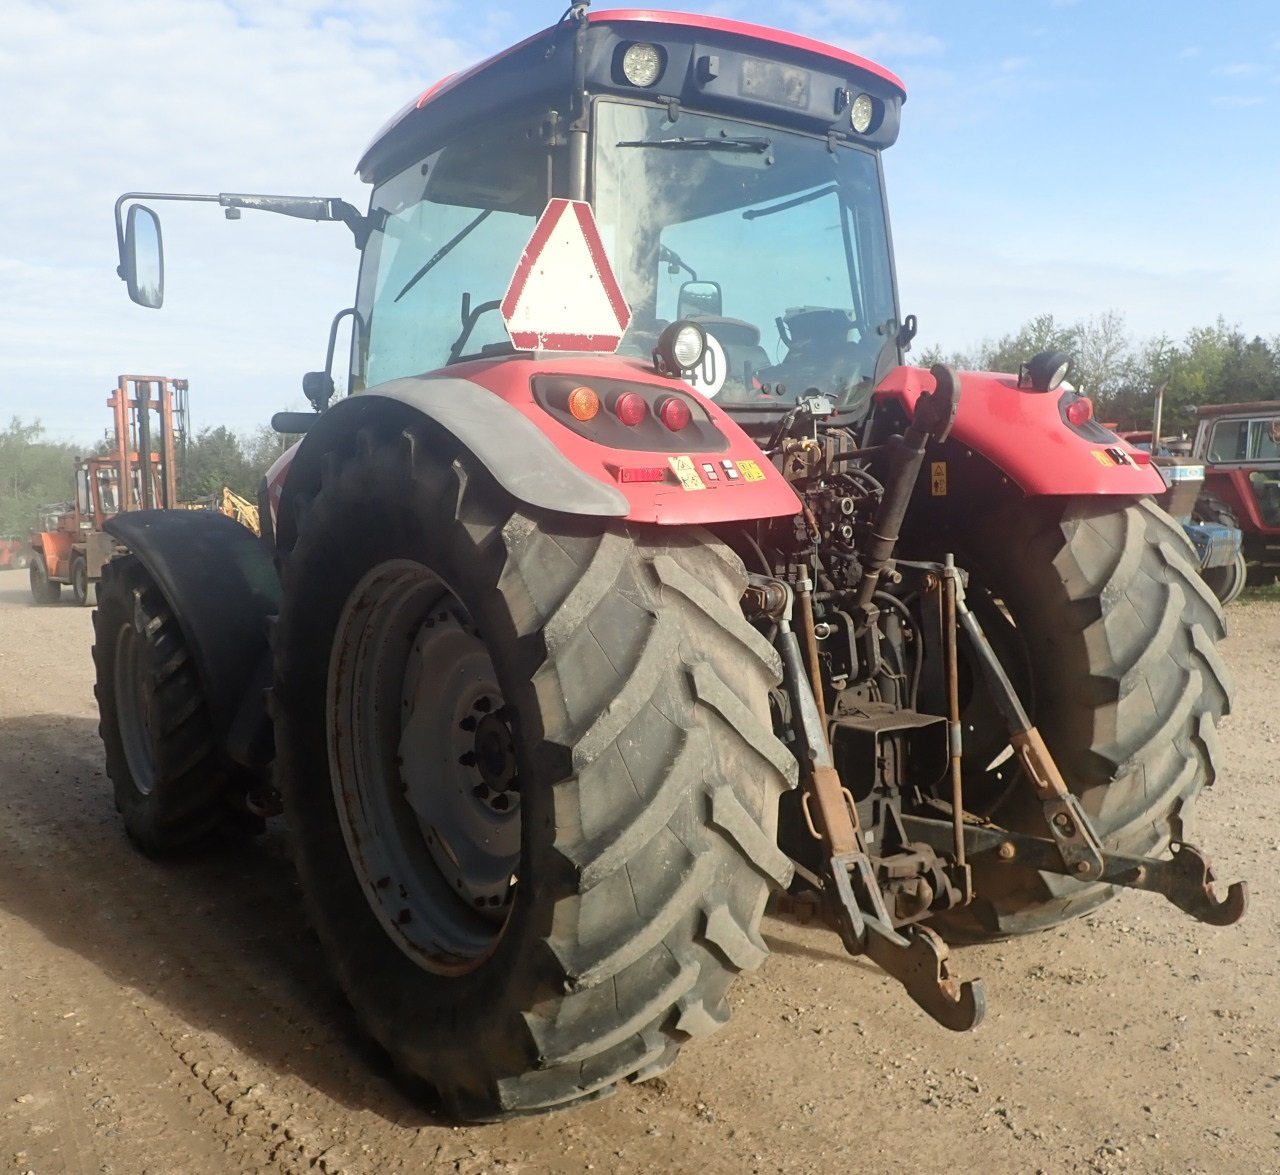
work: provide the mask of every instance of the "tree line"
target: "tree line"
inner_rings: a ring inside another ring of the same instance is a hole
[[[105,439],[88,448],[48,437],[41,423],[14,417],[0,429],[0,537],[25,537],[34,525],[39,506],[72,501],[74,495],[74,469],[79,458],[108,453],[112,445]],[[253,501],[263,473],[297,437],[282,437],[266,425],[244,435],[220,426],[205,428],[189,438],[176,460],[179,499],[185,503],[220,494],[224,486]]]
[[[1191,330],[1178,342],[1164,335],[1139,341],[1128,332],[1121,313],[1111,311],[1067,325],[1048,313],[1031,318],[1015,332],[979,343],[967,351],[947,353],[936,347],[925,347],[907,360],[924,367],[943,361],[964,370],[1017,372],[1019,365],[1041,350],[1062,350],[1073,356],[1071,382],[1094,399],[1097,417],[1124,429],[1150,429],[1156,389],[1164,386],[1163,435],[1190,434],[1196,406],[1213,403],[1280,399],[1280,337],[1249,337],[1242,329],[1219,318],[1213,325]],[[46,436],[41,423],[13,417],[0,431],[0,537],[25,535],[34,524],[37,506],[72,499],[74,463],[86,450]],[[224,486],[252,500],[263,472],[296,438],[280,436],[266,425],[246,435],[218,425],[191,436],[178,460],[179,497],[186,502],[219,494]],[[91,452],[106,453],[109,444],[102,440]]]
[[[1096,417],[1123,429],[1150,429],[1157,388],[1164,388],[1162,436],[1191,435],[1196,407],[1205,404],[1280,399],[1280,337],[1249,336],[1239,327],[1220,318],[1211,326],[1192,329],[1180,342],[1163,335],[1139,341],[1129,333],[1120,312],[1110,311],[1068,325],[1047,314],[1034,317],[1013,333],[982,342],[968,351],[947,353],[934,346],[908,359],[925,368],[941,361],[961,369],[1017,373],[1019,365],[1041,350],[1060,350],[1072,355],[1071,383],[1094,399]]]

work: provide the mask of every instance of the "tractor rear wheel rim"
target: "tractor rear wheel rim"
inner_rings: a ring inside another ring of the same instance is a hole
[[[397,559],[372,568],[350,593],[337,627],[327,680],[329,761],[336,810],[356,878],[385,931],[405,954],[427,970],[454,975],[474,968],[492,952],[503,931],[514,900],[521,855],[521,807],[514,744],[496,671],[482,636],[463,604],[441,578],[420,563]]]
[[[135,788],[141,795],[149,795],[154,788],[156,779],[151,722],[151,695],[145,669],[146,649],[145,641],[130,624],[123,624],[118,631],[114,654],[114,691],[116,702],[118,730],[127,766]]]

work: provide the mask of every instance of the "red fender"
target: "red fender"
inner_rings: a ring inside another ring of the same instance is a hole
[[[798,514],[803,508],[793,489],[755,443],[724,411],[683,384],[663,378],[644,362],[612,356],[574,355],[562,358],[523,357],[462,363],[424,376],[392,380],[340,401],[319,417],[305,439],[274,463],[265,477],[273,534],[282,497],[318,474],[317,456],[342,436],[366,424],[393,403],[409,406],[456,436],[514,498],[541,509],[667,525],[708,525]],[[533,377],[559,375],[583,381],[615,379],[657,390],[677,391],[698,401],[726,443],[712,452],[675,448],[660,452],[610,447],[572,431],[536,403],[531,384]],[[654,479],[635,479],[638,470]]]
[[[522,362],[459,364],[448,371],[484,387],[532,421],[570,462],[594,478],[620,491],[628,502],[627,520],[672,525],[702,525],[798,514],[802,508],[798,496],[756,444],[713,400],[697,397],[728,444],[727,449],[705,454],[692,449],[679,454],[613,449],[582,437],[549,416],[534,400],[529,379],[536,374],[578,375],[585,381],[611,378],[692,394],[686,384],[664,378],[642,361],[611,355],[575,356]],[[624,482],[623,469],[640,466],[663,467],[667,471],[661,483]],[[683,465],[683,475],[675,469],[677,461]]]
[[[966,372],[961,375],[962,394],[950,438],[985,457],[1027,495],[1155,495],[1166,489],[1162,477],[1150,464],[1150,454],[1132,447],[1092,421],[1083,436],[1064,421],[1059,410],[1060,392],[1043,393],[1018,388],[1015,376],[982,372]],[[934,390],[934,377],[922,368],[897,367],[886,376],[875,392],[877,402],[900,401],[909,417],[920,394]]]

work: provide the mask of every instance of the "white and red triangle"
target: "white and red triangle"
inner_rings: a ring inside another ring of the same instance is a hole
[[[536,225],[500,306],[504,322],[516,348],[530,350],[615,352],[632,315],[609,263],[590,204],[556,197],[548,202]]]

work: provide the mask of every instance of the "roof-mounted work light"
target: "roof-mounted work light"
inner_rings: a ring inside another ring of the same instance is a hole
[[[665,65],[665,55],[661,47],[648,43],[632,43],[624,50],[621,60],[621,73],[628,84],[641,88],[648,88],[654,85],[661,76]]]

